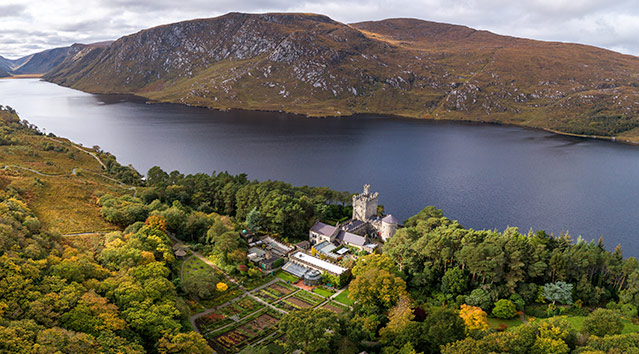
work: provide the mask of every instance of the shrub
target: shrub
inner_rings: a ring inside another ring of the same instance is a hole
[[[621,315],[618,311],[600,308],[590,314],[583,322],[583,328],[584,332],[601,337],[607,335],[620,334],[624,326],[621,320]]]
[[[623,315],[629,317],[636,317],[638,313],[638,311],[637,307],[632,304],[624,304],[620,306],[620,309]]]
[[[512,301],[505,299],[499,299],[495,304],[495,306],[492,312],[492,315],[498,318],[507,319],[515,317],[517,313],[516,307]]]

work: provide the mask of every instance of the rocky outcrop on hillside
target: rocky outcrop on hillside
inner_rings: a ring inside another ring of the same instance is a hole
[[[510,123],[557,130],[569,133],[639,139],[639,58],[583,45],[543,42],[503,36],[466,27],[409,19],[395,19],[346,25],[321,15],[307,14],[248,14],[232,13],[217,18],[194,20],[156,27],[123,37],[105,47],[72,47],[64,61],[45,76],[47,80],[91,92],[102,93],[132,93],[155,100],[224,109],[232,108],[278,110],[311,115],[348,115],[356,113],[376,113],[435,119],[450,119]]]

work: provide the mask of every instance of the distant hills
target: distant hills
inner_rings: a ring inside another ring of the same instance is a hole
[[[7,59],[0,56],[0,77],[19,75],[38,74],[44,74],[50,71],[54,68],[59,65],[67,58],[69,51],[72,47],[93,47],[107,46],[113,42],[102,42],[88,45],[80,44],[75,44],[69,47],[63,47],[51,49],[25,56],[15,60]]]
[[[466,27],[411,19],[400,19],[344,24],[322,15],[289,13],[253,14],[231,13],[217,18],[193,20],[156,27],[123,37],[109,45],[70,47],[64,60],[43,77],[52,82],[94,93],[131,93],[154,100],[223,109],[235,108],[284,111],[315,116],[373,113],[435,119],[446,119],[515,124],[575,134],[593,135],[639,141],[639,58],[585,45],[537,41],[503,36]]]

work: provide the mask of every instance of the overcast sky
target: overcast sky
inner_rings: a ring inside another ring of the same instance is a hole
[[[0,55],[13,59],[46,49],[69,45],[76,42],[85,43],[114,39],[152,26],[196,18],[214,17],[231,11],[246,12],[292,11],[322,13],[344,23],[398,17],[409,17],[441,22],[460,24],[501,34],[537,39],[590,44],[628,54],[639,55],[639,6],[636,0],[523,0],[377,0],[335,1],[273,0],[0,0]]]

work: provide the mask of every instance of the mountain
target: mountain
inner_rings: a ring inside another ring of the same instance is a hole
[[[12,61],[1,56],[0,57],[0,77],[3,77],[10,76],[10,72],[12,71],[11,65],[12,67]]]
[[[110,45],[113,41],[106,41],[87,45],[81,44],[75,44],[69,47],[63,47],[51,49],[25,56],[15,60],[7,59],[0,56],[0,77],[16,75],[23,75],[44,74],[50,71],[54,68],[59,65],[68,57],[70,49],[74,46],[77,47],[101,48]]]
[[[0,77],[12,76],[15,72],[16,69],[20,67],[24,64],[29,60],[31,56],[27,56],[14,60],[5,58],[0,55]]]
[[[66,58],[69,48],[70,47],[62,47],[44,51],[21,58],[24,62],[13,69],[13,74],[43,74],[49,71],[61,63]]]
[[[639,141],[639,58],[585,45],[538,41],[505,36],[461,26],[410,19],[400,19],[344,24],[322,15],[290,13],[251,14],[232,13],[215,18],[187,21],[153,28],[120,38],[108,46],[72,46],[64,62],[45,75],[46,80],[93,93],[131,93],[154,100],[223,109],[235,108],[265,110],[279,110],[316,116],[373,113],[433,119],[447,119],[515,124],[575,134],[593,135]]]

